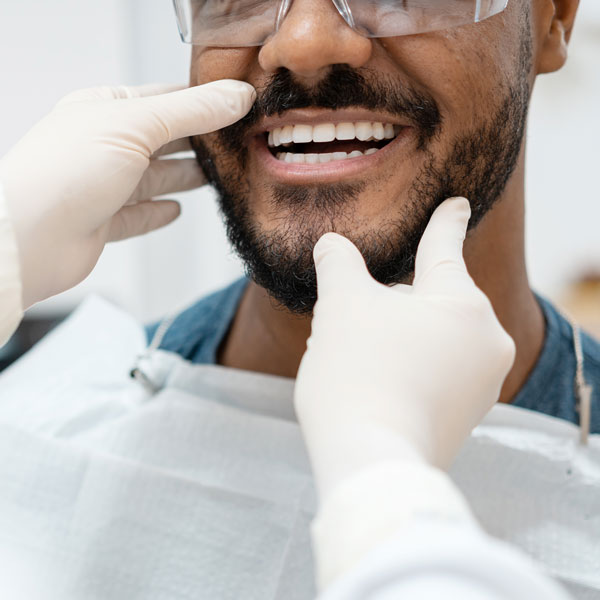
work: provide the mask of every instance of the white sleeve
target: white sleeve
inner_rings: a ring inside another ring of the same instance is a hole
[[[412,461],[391,461],[380,463],[358,473],[340,484],[324,499],[312,527],[313,542],[319,588],[323,592],[319,600],[390,600],[398,598],[429,600],[448,598],[497,600],[543,598],[547,600],[565,600],[569,597],[552,581],[543,575],[525,554],[483,533],[459,491],[445,473],[426,464]]]
[[[354,570],[338,580],[320,596],[318,600],[395,600],[399,599],[438,600],[442,598],[466,600],[528,600],[540,598],[547,600],[569,600],[569,596],[553,581],[542,573],[527,555],[470,527],[442,521],[433,517],[419,518],[395,537],[372,552]]]
[[[19,258],[16,238],[13,226],[11,222],[1,183],[0,184],[0,348],[4,345],[15,331],[23,316],[22,303],[22,293]]]

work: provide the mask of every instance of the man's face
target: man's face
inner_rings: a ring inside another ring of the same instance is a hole
[[[292,312],[310,313],[316,299],[316,282],[311,250],[321,235],[332,230],[347,236],[360,248],[374,277],[385,284],[410,281],[418,242],[434,209],[449,196],[463,195],[471,201],[474,227],[501,195],[519,157],[526,120],[531,70],[531,36],[526,0],[512,0],[505,12],[479,23],[420,35],[370,40],[358,35],[344,23],[330,0],[295,0],[280,30],[261,48],[194,48],[191,73],[192,86],[228,77],[252,83],[258,91],[257,103],[246,118],[225,130],[193,139],[199,162],[217,189],[231,239],[255,281]],[[268,132],[298,124],[297,134],[312,135],[313,141],[274,147]],[[331,136],[332,126],[340,138],[349,129],[352,139],[320,142],[320,134]],[[383,125],[384,140],[363,140],[368,134],[380,138]],[[341,159],[341,152],[355,153],[352,158]],[[365,123],[377,124],[366,131]]]

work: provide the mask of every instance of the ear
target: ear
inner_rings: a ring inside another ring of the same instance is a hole
[[[573,28],[578,7],[580,0],[546,0],[543,10],[542,27],[540,31],[541,41],[541,48],[538,61],[538,74],[558,71],[565,63],[567,58],[567,47]]]

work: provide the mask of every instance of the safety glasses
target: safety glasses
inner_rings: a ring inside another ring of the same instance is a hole
[[[331,0],[346,23],[361,35],[372,38],[410,35],[454,27],[479,22],[503,11],[509,0]],[[292,6],[293,0],[174,0],[181,37],[184,41],[195,45],[229,47],[261,46],[278,30]]]

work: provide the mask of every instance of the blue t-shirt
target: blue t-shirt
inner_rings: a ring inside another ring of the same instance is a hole
[[[572,326],[549,301],[537,296],[538,301],[542,309],[546,323],[545,341],[537,363],[514,400],[513,405],[543,413],[575,423],[579,422],[574,385],[576,365]],[[225,288],[202,299],[178,315],[169,328],[160,345],[161,349],[173,352],[195,364],[216,364],[219,347],[227,334],[249,280],[243,278]],[[591,431],[600,434],[600,343],[582,331],[582,345],[584,360],[585,381],[593,386]],[[153,338],[159,324],[154,324],[147,328],[149,342]]]

